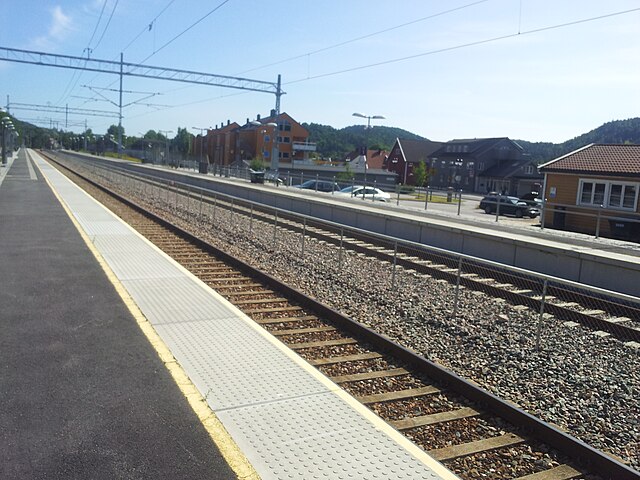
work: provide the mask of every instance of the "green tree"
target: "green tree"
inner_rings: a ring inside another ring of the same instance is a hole
[[[189,154],[190,152],[192,140],[193,135],[188,132],[187,128],[178,127],[176,136],[171,140],[171,144],[174,149],[181,153],[183,157]]]
[[[113,135],[114,139],[118,139],[118,131],[120,130],[121,133],[124,138],[124,136],[125,132],[124,127],[116,125],[111,125],[108,129],[106,134],[109,135]]]
[[[419,187],[424,187],[427,177],[427,169],[424,161],[419,161],[416,167],[413,172],[415,180],[415,185]]]
[[[345,169],[343,172],[339,172],[337,175],[337,180],[341,182],[351,182],[354,177],[355,176],[353,171],[351,170],[350,163],[346,163],[345,165]]]
[[[251,160],[250,165],[250,169],[254,171],[264,171],[265,169],[265,164],[263,160],[262,155],[258,154],[256,157]]]

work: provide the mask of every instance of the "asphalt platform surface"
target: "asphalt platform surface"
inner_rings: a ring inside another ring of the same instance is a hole
[[[0,188],[0,479],[226,479],[235,477],[112,285],[37,169],[28,169],[25,151],[21,151],[6,173]]]

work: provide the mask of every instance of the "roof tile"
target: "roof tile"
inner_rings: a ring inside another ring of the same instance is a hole
[[[546,172],[575,172],[629,175],[640,175],[640,145],[614,144],[592,144],[558,158],[541,166],[539,171]]]

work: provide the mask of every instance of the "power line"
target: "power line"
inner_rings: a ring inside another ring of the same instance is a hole
[[[150,21],[149,25],[144,27],[139,34],[130,41],[125,47],[120,50],[122,52],[126,51],[142,34],[150,30],[152,26],[159,17],[176,1],[174,0],[170,0],[168,4]],[[90,83],[94,81],[98,76],[96,75],[87,82]],[[118,56],[113,58],[114,61],[118,59]],[[111,86],[116,82],[113,82],[108,85]],[[105,0],[105,6],[107,1]]]
[[[99,16],[98,21],[97,21],[90,39],[88,43],[87,49],[88,48],[89,48],[97,31],[99,25],[108,1],[109,0],[104,0],[102,8]]]
[[[86,49],[88,58],[91,52],[98,48],[105,34],[108,29],[114,14],[119,3],[119,0],[115,0],[114,6],[109,17],[100,37],[98,41],[94,47],[90,48],[91,43],[97,30],[99,25],[107,3],[107,0],[104,1],[100,15],[93,33]],[[82,75],[82,71],[79,72],[74,72],[74,77],[77,73],[77,77],[72,87],[70,88],[68,94],[65,89],[65,94],[63,94],[63,98],[66,98],[65,95],[67,96],[73,92],[77,85]]]
[[[640,11],[640,7],[636,8],[588,18],[539,28],[485,39],[430,51],[412,55],[378,62],[313,76],[300,79],[289,82],[287,84],[299,83],[310,80],[332,76],[375,67],[404,61],[445,52],[476,46],[516,37],[533,34],[556,29],[563,28],[580,24]]]
[[[314,76],[288,82],[284,85],[299,83],[306,81],[350,72],[403,61],[436,54],[494,42],[524,35],[528,35],[571,26],[635,12],[640,11],[640,7],[636,8],[612,13],[544,27],[491,38],[448,47],[418,54],[379,62],[360,66],[338,71]],[[235,94],[227,95],[189,102],[172,106],[171,108],[177,108],[207,101],[215,100],[229,96],[242,95],[249,92],[241,92]],[[128,118],[137,118],[146,115],[146,113]]]
[[[157,53],[166,47],[198,24],[206,18],[215,12],[231,0],[225,0],[217,6],[202,17],[196,21],[180,33],[167,42],[147,57],[138,63],[143,63]]]
[[[340,47],[348,44],[407,26],[444,15],[490,1],[491,0],[479,0],[474,2],[440,12],[408,22],[365,35],[348,40],[310,52],[283,60],[258,67],[239,73],[240,74],[246,73],[268,67],[273,66],[314,54]],[[163,93],[167,93],[191,88],[189,85],[168,90]],[[226,97],[226,96],[206,99],[205,101]],[[180,106],[190,105],[192,103],[188,103]]]
[[[77,84],[82,73],[74,70],[72,77],[69,82],[63,93],[57,103],[60,103],[69,96]],[[87,46],[83,51],[88,51],[88,55],[90,54],[91,50],[90,46],[96,33],[108,1],[109,0],[104,0],[104,2],[99,16]],[[71,88],[71,86],[74,81],[75,78],[75,83]],[[78,77],[76,80],[76,75]]]
[[[148,26],[145,26],[140,33],[125,46],[121,51],[124,52],[144,33],[151,30],[156,20],[176,1],[172,0],[149,22]]]
[[[97,49],[97,48],[100,44],[110,24],[114,14],[120,0],[116,0],[116,1],[112,10],[109,18],[102,33],[100,38],[97,43],[94,47],[93,50]]]
[[[142,64],[161,50],[163,49],[181,36],[194,27],[206,18],[212,14],[223,6],[231,0],[225,0],[210,11],[192,24],[180,33],[167,42],[158,49],[138,63]],[[164,8],[156,18],[161,14],[171,5],[172,2]],[[109,83],[108,87],[112,86],[116,81]],[[156,20],[154,19],[150,25]]]
[[[291,57],[286,59],[256,67],[239,73],[242,74],[261,69],[277,65],[333,49],[352,43],[411,25],[451,13],[457,11],[471,7],[479,4],[488,2],[490,0],[480,0],[464,5],[443,11],[398,25],[381,30],[365,35],[357,37],[309,52]]]

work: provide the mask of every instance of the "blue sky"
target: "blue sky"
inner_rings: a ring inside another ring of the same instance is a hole
[[[92,59],[117,60],[122,51],[127,62],[272,81],[281,73],[284,92],[281,109],[299,121],[326,124],[338,128],[363,122],[351,114],[385,115],[386,119],[372,123],[403,128],[433,140],[502,136],[533,141],[562,142],[610,121],[640,116],[640,9],[616,16],[611,14],[640,8],[639,0],[398,0],[394,2],[371,0],[283,0],[276,2],[252,0],[3,0],[0,46],[82,57],[90,47]],[[128,136],[151,129],[176,131],[177,127],[207,127],[231,120],[240,123],[259,114],[266,115],[275,104],[273,95],[155,80],[124,77],[124,90],[158,94],[142,102],[153,106],[133,104],[124,110],[123,125]],[[117,103],[118,93],[101,88],[116,89],[117,76],[0,61],[0,101],[4,105],[8,94],[11,102],[116,111],[104,97]],[[97,133],[104,133],[113,120],[98,117],[70,116],[68,130],[82,131],[84,122]],[[50,117],[64,129],[64,115],[12,109],[17,117],[48,126]],[[133,103],[147,94],[124,94],[123,104]],[[612,16],[574,24],[570,23],[608,15]]]

